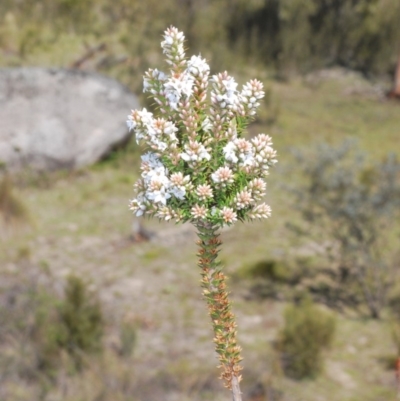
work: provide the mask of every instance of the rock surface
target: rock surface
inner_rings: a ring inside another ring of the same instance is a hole
[[[111,151],[116,146],[128,140],[130,135],[125,122],[130,110],[139,107],[137,97],[117,81],[95,74],[72,70],[32,68],[0,68],[0,162],[6,164],[11,169],[26,167],[38,170],[51,170],[63,168],[77,168],[94,163]]]

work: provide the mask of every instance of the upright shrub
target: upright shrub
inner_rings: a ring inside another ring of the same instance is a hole
[[[382,309],[387,303],[388,292],[393,283],[394,259],[397,242],[394,238],[400,231],[400,164],[394,155],[388,155],[385,160],[378,162],[367,161],[366,155],[356,150],[354,141],[347,141],[338,147],[322,144],[313,152],[295,152],[296,163],[292,170],[300,173],[292,190],[294,206],[301,214],[304,224],[294,228],[299,235],[307,236],[320,243],[328,263],[337,266],[335,277],[346,290],[356,299],[360,298],[373,318],[379,318]]]
[[[82,364],[82,355],[85,353],[92,353],[100,351],[102,347],[102,339],[104,322],[100,304],[89,293],[86,284],[79,278],[75,276],[68,276],[66,284],[64,298],[55,308],[49,307],[48,303],[38,311],[36,318],[36,339],[40,348],[39,357],[39,362],[41,367],[47,370],[55,366],[60,356],[60,351],[64,350],[71,356],[77,368],[80,368]]]
[[[285,312],[285,321],[284,326],[279,334],[278,341],[278,348],[281,354],[284,372],[289,377],[296,379],[312,378],[322,371],[323,365],[323,352],[331,343],[334,335],[335,327],[335,321],[333,316],[323,311],[316,306],[308,299],[301,301],[300,305],[292,305],[287,308]]]
[[[59,334],[58,341],[60,346],[66,349],[72,354],[78,351],[86,351],[91,352],[100,350],[103,331],[103,318],[100,306],[98,302],[92,298],[88,292],[86,284],[79,278],[75,276],[69,276],[67,280],[65,291],[65,297],[59,308]]]
[[[250,140],[244,138],[246,125],[253,119],[264,93],[262,83],[252,79],[239,92],[236,81],[225,72],[210,76],[210,67],[201,56],[192,56],[188,61],[184,49],[184,34],[172,26],[165,31],[164,40],[161,44],[170,70],[169,74],[155,69],[148,70],[144,77],[144,91],[150,94],[156,105],[155,115],[145,109],[132,111],[127,120],[128,127],[135,131],[137,142],[145,145],[148,151],[142,156],[141,176],[135,185],[136,195],[129,206],[136,216],[146,215],[167,221],[190,222],[196,227],[199,239],[199,266],[201,270],[203,293],[206,299],[214,331],[214,339],[222,370],[221,377],[232,391],[234,400],[241,400],[239,384],[241,378],[240,351],[236,338],[236,326],[226,288],[226,279],[220,263],[217,259],[221,242],[218,231],[222,227],[240,221],[270,217],[271,208],[262,201],[266,191],[265,181],[269,169],[276,161],[276,153],[273,149],[271,138],[263,133]]]

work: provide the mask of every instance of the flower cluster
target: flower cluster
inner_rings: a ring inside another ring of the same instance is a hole
[[[244,138],[245,128],[254,116],[264,94],[262,82],[251,80],[239,90],[234,78],[225,72],[210,76],[210,67],[201,56],[193,56],[187,60],[184,49],[184,34],[172,26],[165,31],[161,45],[170,69],[168,74],[153,68],[146,72],[144,78],[144,92],[149,93],[156,103],[158,116],[144,109],[132,111],[127,120],[128,127],[135,132],[137,142],[145,145],[149,151],[142,156],[141,177],[135,185],[137,194],[130,204],[131,209],[138,217],[145,214],[167,220],[199,222],[206,221],[218,226],[228,225],[240,220],[270,217],[270,206],[260,202],[267,191],[265,180],[269,168],[276,163],[276,154],[269,136],[262,133],[250,140]]]

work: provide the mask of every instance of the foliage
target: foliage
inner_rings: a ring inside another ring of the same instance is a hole
[[[269,259],[267,260],[261,260],[249,266],[247,266],[239,272],[239,275],[244,278],[248,277],[251,278],[256,278],[258,279],[265,278],[277,283],[284,282],[290,282],[296,278],[293,275],[292,268],[288,264],[278,260]]]
[[[102,349],[102,339],[104,322],[99,303],[92,298],[88,292],[87,285],[79,278],[75,276],[69,276],[66,283],[64,299],[58,303],[56,310],[49,308],[49,302],[45,303],[43,308],[38,309],[36,313],[36,338],[39,342],[41,350],[40,359],[39,357],[41,367],[47,369],[55,366],[60,357],[60,351],[64,350],[73,357],[77,368],[81,367],[83,354],[97,352]]]
[[[253,54],[257,52],[264,60],[277,66],[279,74],[284,74],[292,70],[303,71],[320,66],[339,65],[357,69],[367,73],[379,73],[390,71],[394,68],[400,49],[400,27],[398,23],[400,16],[400,4],[395,0],[363,0],[359,1],[333,0],[328,1],[310,0],[267,0],[250,2],[236,1],[227,24],[232,45],[240,44],[242,51]]]
[[[322,143],[312,155],[295,151],[296,169],[300,174],[296,188],[292,188],[295,206],[303,218],[305,226],[290,224],[298,235],[311,237],[320,244],[320,250],[335,271],[331,276],[340,281],[340,285],[356,297],[360,294],[372,317],[379,318],[382,307],[386,304],[388,291],[393,283],[394,251],[393,237],[399,234],[398,216],[400,209],[400,164],[394,155],[389,155],[381,163],[367,163],[365,155],[356,151],[353,142],[348,141],[336,148]]]
[[[244,282],[248,282],[249,286],[246,298],[251,299],[257,298],[262,299],[269,298],[282,300],[283,299],[292,299],[292,287],[301,279],[303,272],[300,273],[299,270],[294,268],[292,264],[281,260],[268,259],[256,261],[258,262],[243,265],[233,276],[236,281],[240,282],[242,287]],[[291,294],[286,298],[286,293]]]
[[[186,32],[190,46],[195,51],[201,50],[203,56],[212,61],[215,68],[224,69],[234,64],[238,70],[251,63],[276,72],[281,77],[294,72],[302,72],[325,66],[339,65],[360,70],[366,74],[393,73],[397,59],[400,45],[400,3],[396,0],[362,0],[358,1],[334,0],[327,1],[309,0],[217,0],[212,2],[187,0],[144,1],[136,0],[44,0],[37,2],[26,0],[3,0],[0,4],[0,66],[37,65],[68,67],[90,50],[104,44],[85,61],[84,68],[93,69],[118,78],[140,94],[140,73],[157,60],[157,41],[165,27],[172,24]]]
[[[103,317],[99,303],[88,293],[87,285],[79,278],[75,276],[68,276],[65,291],[65,298],[58,309],[60,326],[59,331],[58,342],[61,347],[67,349],[69,353],[74,353],[78,351],[85,351],[92,352],[101,350],[101,340],[103,332]]]
[[[279,334],[277,346],[281,354],[284,372],[289,377],[296,379],[312,378],[321,372],[323,365],[323,350],[330,346],[333,339],[335,328],[335,320],[332,315],[325,312],[317,307],[308,299],[303,299],[300,304],[288,307],[285,312],[285,324]]]

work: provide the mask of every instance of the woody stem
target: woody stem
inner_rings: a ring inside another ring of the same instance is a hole
[[[237,345],[236,338],[236,327],[235,318],[231,310],[231,306],[226,289],[226,277],[222,271],[221,263],[217,259],[221,243],[218,232],[218,228],[210,223],[202,223],[196,225],[198,232],[199,241],[197,242],[199,246],[199,266],[201,270],[203,294],[206,299],[213,327],[215,348],[218,355],[222,372],[220,378],[224,380],[225,386],[232,390],[233,401],[242,401],[239,384],[241,377],[240,372],[242,368],[239,364],[241,360],[240,354],[241,348]]]

